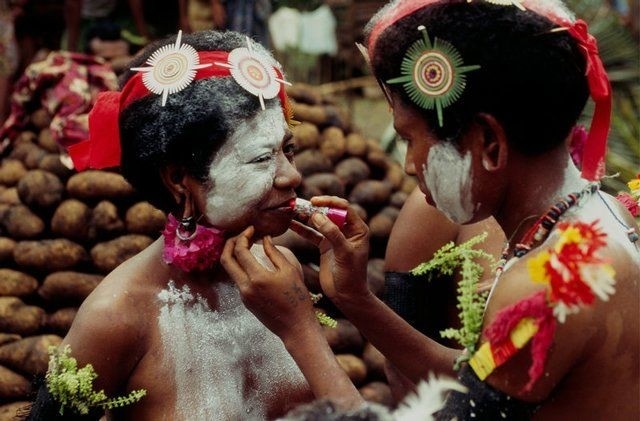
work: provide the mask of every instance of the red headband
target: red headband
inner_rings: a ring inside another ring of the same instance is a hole
[[[585,55],[587,65],[586,74],[591,96],[595,104],[595,108],[583,153],[582,162],[582,177],[591,181],[599,180],[605,173],[605,157],[607,145],[607,139],[610,127],[612,104],[612,93],[609,79],[599,54],[596,39],[588,33],[588,26],[583,20],[579,20],[568,26],[569,33],[578,43]]]
[[[553,15],[546,16],[567,30],[576,41],[585,54],[587,65],[586,75],[588,82],[591,96],[595,103],[595,109],[586,143],[584,148],[582,160],[582,177],[591,181],[599,180],[605,173],[605,158],[611,115],[612,104],[611,87],[607,74],[599,54],[596,39],[588,33],[587,25],[582,19],[572,23]],[[420,9],[434,3],[439,0],[418,0],[403,2],[377,21],[370,34],[368,48],[369,54],[374,54],[376,44],[381,34],[389,27],[405,17],[410,15]]]
[[[79,171],[89,168],[100,169],[120,166],[121,154],[119,126],[119,116],[121,111],[134,102],[153,93],[144,82],[145,73],[141,72],[131,77],[120,92],[104,92],[99,94],[98,98],[89,115],[89,139],[75,144],[68,148],[68,152],[74,163],[75,168]],[[232,76],[233,68],[228,64],[230,52],[222,51],[202,51],[197,53],[201,66],[212,64],[205,67],[199,67],[195,73],[193,80],[198,80],[217,77],[227,77]],[[281,85],[277,95],[280,99],[285,116],[288,122],[291,116],[290,107],[284,86],[283,76],[279,69],[274,66],[273,69]],[[262,104],[263,100],[262,95],[258,95]],[[248,89],[243,85],[243,89]]]

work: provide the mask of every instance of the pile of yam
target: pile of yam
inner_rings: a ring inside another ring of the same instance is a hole
[[[59,344],[67,332],[81,303],[111,270],[146,247],[159,236],[165,222],[165,214],[142,199],[119,173],[112,171],[89,171],[78,173],[62,164],[60,147],[52,141],[46,110],[36,110],[29,125],[15,140],[10,151],[0,159],[0,421],[11,419],[33,396],[33,379],[46,373],[48,346]],[[328,194],[348,198],[371,227],[372,247],[367,281],[374,292],[380,294],[383,288],[382,260],[389,232],[406,197],[415,185],[415,180],[404,175],[400,165],[388,158],[376,140],[368,138],[351,128],[348,116],[338,107],[327,102],[310,87],[303,85],[290,90],[296,121],[293,132],[298,149],[295,160],[304,180],[297,193],[302,197]],[[362,336],[355,327],[323,298],[317,307],[338,320],[336,328],[325,328],[326,336],[340,364],[367,399],[389,405],[391,398],[383,370],[384,358]],[[298,254],[304,269],[306,283],[312,291],[318,292],[317,251],[289,233],[277,239]]]

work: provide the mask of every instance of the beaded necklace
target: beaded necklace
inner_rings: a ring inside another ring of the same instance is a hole
[[[598,191],[600,186],[599,182],[591,182],[579,192],[571,193],[555,204],[535,222],[522,238],[520,242],[515,245],[513,255],[516,258],[520,258],[529,252],[533,247],[534,242],[539,243],[545,239],[563,214],[572,207],[580,202],[580,200],[586,196],[590,196]],[[499,261],[496,270],[496,281],[503,272],[509,256],[510,239],[505,244]],[[530,218],[528,216],[523,222]]]

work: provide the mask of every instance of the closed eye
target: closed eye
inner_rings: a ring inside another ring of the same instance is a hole
[[[250,161],[250,163],[262,163],[270,161],[272,159],[273,155],[272,153],[266,153]]]

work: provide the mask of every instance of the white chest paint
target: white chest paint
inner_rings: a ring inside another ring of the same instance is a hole
[[[219,284],[215,287],[220,298],[218,310],[212,311],[203,298],[192,294],[187,286],[179,290],[171,280],[166,288],[158,294],[161,305],[159,323],[166,365],[172,368],[176,390],[176,413],[174,419],[193,420],[261,420],[266,418],[267,403],[289,399],[286,391],[299,390],[306,385],[305,379],[277,336],[270,332],[242,303],[237,289],[231,284]]]

